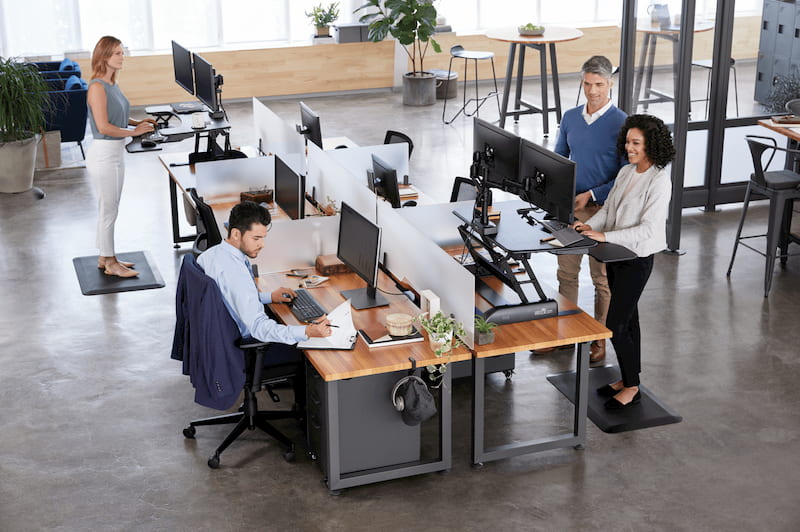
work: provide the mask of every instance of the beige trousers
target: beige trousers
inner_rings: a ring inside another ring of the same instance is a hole
[[[584,255],[557,255],[558,262],[557,277],[559,284],[559,293],[567,299],[577,304],[579,289],[579,273]],[[606,268],[604,264],[589,256],[590,273],[595,289],[594,319],[605,325],[610,299],[610,291],[606,274]],[[583,223],[599,210],[600,206],[595,204],[590,204],[584,209],[576,209],[575,218]]]

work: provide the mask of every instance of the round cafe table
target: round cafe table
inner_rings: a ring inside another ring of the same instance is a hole
[[[539,113],[543,114],[543,128],[544,136],[548,136],[549,132],[548,112],[555,111],[558,123],[562,117],[555,44],[560,42],[564,42],[578,39],[584,35],[580,30],[574,28],[555,26],[545,26],[545,30],[542,36],[528,37],[519,35],[517,28],[494,30],[487,32],[487,37],[496,41],[508,42],[510,46],[500,117],[500,127],[504,127],[506,117],[510,115],[514,117],[514,122],[518,121],[520,115]],[[522,99],[522,87],[524,72],[525,52],[526,48],[531,48],[539,51],[540,61],[541,91],[541,108]],[[549,45],[553,90],[556,105],[549,107],[548,99],[547,52]],[[512,81],[515,56],[519,46],[519,53],[517,71],[515,96],[513,108],[509,110],[508,103]]]

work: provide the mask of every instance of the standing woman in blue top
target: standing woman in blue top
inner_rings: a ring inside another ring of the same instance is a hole
[[[620,170],[603,207],[585,222],[576,224],[575,229],[596,241],[614,243],[627,247],[638,256],[634,259],[606,264],[611,296],[606,324],[613,334],[611,340],[616,352],[622,376],[621,380],[605,385],[596,391],[601,395],[609,398],[604,407],[611,410],[625,409],[640,402],[641,340],[637,304],[652,271],[654,254],[666,248],[666,224],[672,188],[671,178],[665,167],[673,160],[675,153],[670,132],[662,120],[649,115],[631,115],[625,122],[618,136],[617,149],[620,155],[626,155],[629,163]]]
[[[94,139],[90,146],[86,162],[87,171],[95,185],[98,201],[97,244],[99,251],[98,267],[107,275],[122,277],[135,277],[139,273],[132,269],[133,264],[118,261],[115,254],[114,230],[124,179],[124,146],[126,137],[139,136],[153,130],[155,122],[151,119],[139,121],[129,117],[129,103],[117,84],[117,72],[122,69],[124,56],[121,40],[111,36],[103,36],[94,47],[91,63],[92,73],[87,96],[90,124]],[[135,129],[127,129],[130,124]]]

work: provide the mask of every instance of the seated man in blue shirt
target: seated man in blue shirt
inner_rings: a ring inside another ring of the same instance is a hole
[[[605,56],[593,56],[582,65],[582,87],[588,103],[565,112],[560,125],[560,132],[554,151],[576,162],[576,179],[575,218],[583,223],[599,210],[614,183],[615,177],[624,163],[616,151],[617,136],[627,116],[625,112],[613,105],[610,98],[613,68],[610,61]],[[583,255],[558,255],[558,269],[559,293],[577,304],[579,286],[578,279]],[[590,272],[595,289],[595,319],[604,325],[610,300],[610,292],[606,275],[605,265],[589,257]],[[605,340],[593,341],[590,350],[590,360],[597,363],[605,358]]]
[[[272,220],[268,210],[251,201],[245,201],[235,206],[230,213],[227,238],[218,245],[211,247],[200,255],[197,261],[207,275],[215,280],[221,292],[227,308],[237,325],[242,336],[248,336],[264,342],[273,342],[265,356],[265,364],[270,366],[295,363],[302,364],[304,355],[292,345],[312,337],[325,337],[331,334],[330,324],[326,316],[306,326],[287,326],[278,323],[266,315],[264,305],[273,302],[289,302],[295,293],[292,289],[282,287],[270,293],[260,292],[253,277],[249,259],[255,259],[264,246],[264,241]],[[300,370],[299,378],[295,379],[295,401],[304,405],[304,373]]]

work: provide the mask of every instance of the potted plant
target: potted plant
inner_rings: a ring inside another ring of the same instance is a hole
[[[795,99],[800,98],[800,72],[795,71],[788,75],[779,75],[775,76],[774,84],[767,98],[767,102],[765,106],[767,112],[772,113],[783,113],[787,112],[785,106],[788,101]]]
[[[460,337],[466,334],[462,324],[450,316],[446,316],[439,310],[435,315],[431,316],[427,313],[423,313],[417,317],[418,324],[428,333],[430,346],[437,357],[441,358],[445,353],[449,353],[453,348],[464,344]],[[446,370],[446,363],[427,366],[427,370],[431,379],[434,383],[434,387],[438,387],[436,383],[441,381],[441,378]]]
[[[38,138],[37,132],[42,131],[45,121],[44,112],[49,101],[47,93],[48,87],[34,66],[18,62],[14,60],[0,57],[0,192],[5,193],[23,192],[32,189]]]
[[[495,336],[494,328],[498,325],[495,323],[487,320],[481,315],[476,314],[474,320],[475,330],[478,334],[477,341],[478,345],[485,345],[494,342]]]
[[[329,28],[330,24],[337,20],[339,15],[339,2],[333,2],[328,7],[324,7],[322,3],[314,6],[310,12],[306,11],[305,15],[312,19],[312,22],[316,30],[315,37],[328,37],[330,33]]]
[[[436,100],[436,79],[434,74],[425,71],[423,61],[430,44],[436,53],[441,52],[441,47],[432,37],[435,31],[437,12],[432,0],[369,0],[354,12],[373,8],[360,18],[360,22],[369,24],[368,37],[370,41],[377,42],[381,41],[390,33],[403,46],[412,64],[412,70],[403,75],[403,103],[407,105],[433,105]]]

